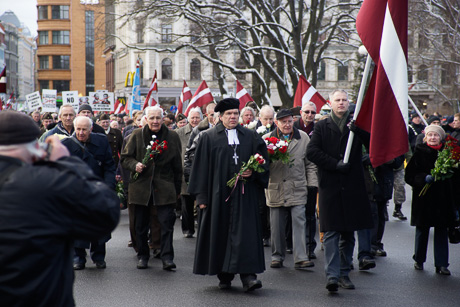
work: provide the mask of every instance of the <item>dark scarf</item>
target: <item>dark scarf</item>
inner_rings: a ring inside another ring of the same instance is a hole
[[[300,130],[304,131],[306,133],[310,136],[312,131],[313,131],[314,125],[314,121],[306,125],[302,118],[299,119],[299,124]]]
[[[343,133],[344,128],[347,123],[350,112],[347,110],[343,115],[341,118],[337,117],[335,113],[333,112],[331,112],[331,117],[338,127],[341,133]]]

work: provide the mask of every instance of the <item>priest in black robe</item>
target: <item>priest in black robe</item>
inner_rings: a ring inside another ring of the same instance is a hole
[[[220,112],[220,123],[214,127],[203,132],[197,146],[189,183],[188,192],[196,197],[196,202],[199,207],[199,219],[194,267],[194,274],[211,275],[218,275],[220,289],[229,289],[235,274],[239,274],[245,291],[251,291],[262,287],[261,281],[257,279],[256,273],[262,273],[265,269],[264,254],[258,203],[260,189],[266,188],[268,183],[268,157],[265,143],[256,132],[245,128],[238,124],[239,108],[239,100],[232,98],[226,98],[217,104],[214,112]],[[248,161],[250,157],[257,153],[261,154],[267,163],[263,165],[266,171],[261,173],[249,170],[243,173],[244,181],[239,180],[233,189],[227,186],[227,182],[239,171],[243,163]]]

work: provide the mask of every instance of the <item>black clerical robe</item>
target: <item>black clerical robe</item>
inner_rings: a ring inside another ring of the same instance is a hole
[[[194,273],[214,275],[220,272],[237,273],[262,273],[265,269],[258,199],[261,189],[266,188],[268,183],[268,157],[265,143],[256,132],[242,127],[239,124],[236,128],[239,141],[236,151],[238,162],[235,166],[234,149],[228,143],[225,128],[221,123],[214,127],[203,132],[197,147],[190,178],[188,192],[196,196],[197,204],[206,204],[207,208],[200,210],[194,266]],[[254,172],[245,183],[238,182],[234,191],[225,185],[241,167],[243,162],[247,162],[254,153],[260,153],[267,162],[264,167],[267,171],[263,173]]]

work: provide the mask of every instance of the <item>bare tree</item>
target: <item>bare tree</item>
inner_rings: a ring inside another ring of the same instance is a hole
[[[235,75],[248,74],[252,76],[252,92],[255,100],[264,103],[270,103],[270,84],[274,82],[284,106],[291,106],[298,80],[297,71],[303,74],[316,86],[318,69],[323,59],[332,59],[341,62],[337,58],[325,56],[325,51],[331,46],[347,46],[358,47],[359,43],[356,39],[354,23],[356,14],[362,2],[361,0],[313,0],[309,1],[297,0],[156,0],[149,1],[128,0],[114,0],[115,5],[129,4],[130,9],[117,16],[125,25],[141,19],[154,20],[165,18],[176,21],[185,20],[188,27],[186,31],[172,33],[171,43],[168,47],[160,46],[152,42],[141,48],[137,45],[124,40],[118,35],[114,34],[126,47],[161,52],[176,52],[186,47],[191,49],[213,65],[214,76],[218,81],[222,94],[226,93],[225,77],[227,71]],[[161,30],[147,23],[148,30],[161,35]],[[233,61],[228,61],[229,55],[233,54]]]
[[[412,36],[412,46],[416,53],[416,57],[413,58],[413,62],[417,65],[417,82],[427,84],[435,93],[435,99],[440,103],[449,104],[450,112],[458,112],[459,108],[458,103],[459,96],[458,95],[460,59],[460,2],[457,0],[411,0],[410,11],[409,28],[413,30],[409,37]],[[428,71],[432,73],[432,79],[428,78]],[[415,36],[418,40],[414,41]]]

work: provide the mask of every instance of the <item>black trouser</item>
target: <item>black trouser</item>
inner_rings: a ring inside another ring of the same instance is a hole
[[[184,234],[188,233],[193,235],[195,233],[194,220],[194,200],[192,196],[188,195],[181,195],[181,201],[182,205],[181,209],[182,219],[181,223],[182,231]]]
[[[377,209],[378,220],[376,224],[374,224],[374,226],[372,234],[372,245],[374,249],[384,249],[384,246],[382,242],[383,237],[385,228],[385,214],[387,210],[387,201],[376,201]]]
[[[306,236],[307,256],[314,252],[317,245],[315,238],[317,225],[316,224],[316,213],[317,191],[318,189],[315,187],[308,187],[307,203],[305,207],[306,211]]]
[[[270,237],[270,225],[269,208],[266,204],[266,201],[264,189],[260,189],[259,198],[259,209],[261,220],[262,234],[262,238],[265,239],[269,239]]]
[[[157,218],[160,224],[161,230],[161,260],[174,260],[173,239],[173,234],[175,218],[174,205],[164,205],[162,206],[155,206],[156,210]],[[135,210],[136,239],[138,247],[138,259],[149,259],[150,255],[148,244],[148,234],[151,209],[149,207],[153,205],[150,201],[148,206],[136,205]],[[155,210],[151,211],[155,212]]]

